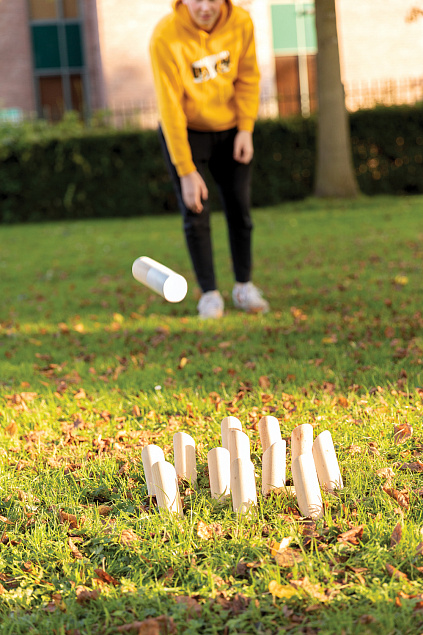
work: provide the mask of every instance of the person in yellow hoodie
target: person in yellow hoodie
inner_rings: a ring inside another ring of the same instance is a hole
[[[253,23],[247,11],[228,0],[174,0],[173,11],[159,22],[153,33],[150,44],[150,52],[160,117],[160,135],[165,156],[183,217],[186,240],[196,277],[202,293],[198,306],[200,318],[217,318],[223,315],[224,301],[217,288],[213,260],[208,193],[206,182],[207,166],[218,187],[227,221],[235,283],[232,294],[235,307],[250,312],[266,312],[270,308],[261,291],[251,282],[252,266],[252,224],[250,212],[250,178],[253,153],[253,131],[259,104],[259,72],[256,58]]]

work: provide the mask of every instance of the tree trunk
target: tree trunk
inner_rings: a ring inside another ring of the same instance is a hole
[[[317,143],[317,156],[316,177],[314,193],[318,197],[332,197],[351,198],[356,197],[359,191],[353,167],[350,134],[343,86],[341,80],[336,19],[335,0],[315,0],[315,10],[318,52],[317,53],[318,110]]]

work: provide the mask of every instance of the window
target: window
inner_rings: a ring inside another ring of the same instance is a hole
[[[279,111],[281,116],[300,112],[307,117],[316,107],[316,63],[317,41],[315,28],[314,3],[297,0],[282,0],[271,5],[273,44],[275,58],[277,87],[279,99]]]
[[[39,115],[54,121],[60,120],[66,110],[75,110],[83,114],[88,107],[87,100],[87,75],[85,65],[83,42],[83,24],[81,8],[81,0],[29,0],[29,11],[33,58],[35,84]]]

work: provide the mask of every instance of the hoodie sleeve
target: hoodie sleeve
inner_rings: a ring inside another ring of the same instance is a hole
[[[153,34],[150,44],[150,53],[161,124],[163,132],[172,162],[179,176],[184,176],[196,170],[188,140],[187,125],[186,117],[182,107],[184,92],[179,70],[173,58],[170,48],[160,35]]]
[[[255,121],[257,117],[259,105],[259,86],[260,76],[256,56],[253,22],[249,16],[244,29],[244,40],[243,49],[239,61],[238,76],[234,84],[235,90],[235,98],[237,121],[237,126],[239,130],[253,131]]]

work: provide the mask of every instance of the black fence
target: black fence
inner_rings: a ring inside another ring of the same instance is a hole
[[[412,105],[423,101],[423,77],[396,80],[378,80],[366,81],[344,86],[346,107],[348,111],[352,112],[362,109],[372,108],[378,105],[396,105],[407,104]],[[156,102],[152,100],[143,100],[137,103],[127,104],[113,109],[96,112],[93,116],[96,122],[118,128],[132,127],[153,128],[157,126],[158,116]],[[279,95],[262,95],[259,110],[259,117],[263,119],[269,119],[281,116],[300,114],[307,116],[317,108],[317,95],[313,94],[304,95],[284,93]]]
[[[355,84],[344,85],[346,109],[352,113],[358,110],[372,108],[378,105],[400,105],[404,104],[413,105],[423,101],[423,77],[399,79],[363,81]],[[149,129],[157,127],[158,115],[156,100],[148,99],[94,112],[89,118],[94,125],[117,128],[117,129],[132,128]],[[278,95],[262,94],[258,116],[262,119],[270,119],[300,114],[307,117],[317,110],[317,95],[313,93],[304,95],[286,92]],[[37,118],[36,114],[27,116],[17,109],[0,110],[0,123],[5,121],[14,122]],[[45,119],[50,120],[49,113],[45,112]]]

